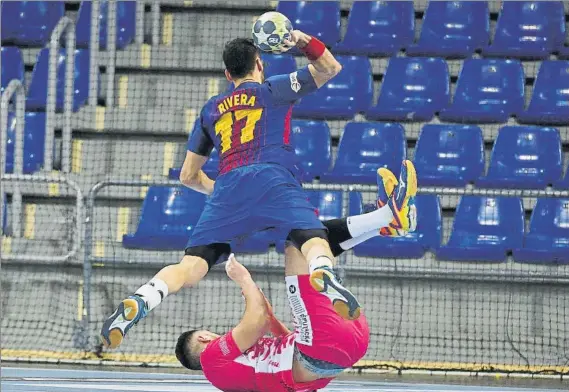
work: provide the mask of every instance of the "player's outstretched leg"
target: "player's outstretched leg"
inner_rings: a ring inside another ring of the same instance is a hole
[[[136,291],[134,295],[130,296],[122,301],[112,315],[107,318],[103,325],[100,333],[101,341],[105,347],[113,349],[120,345],[128,331],[141,320],[154,308],[159,305],[168,294],[174,294],[183,287],[192,286],[198,283],[208,272],[208,263],[202,258],[186,255],[179,264],[170,265],[164,268],[151,280]]]

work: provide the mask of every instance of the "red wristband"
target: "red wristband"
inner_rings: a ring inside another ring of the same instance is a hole
[[[300,49],[303,53],[310,61],[314,61],[321,57],[326,49],[326,47],[323,42],[314,37],[312,37],[308,44],[304,47]]]

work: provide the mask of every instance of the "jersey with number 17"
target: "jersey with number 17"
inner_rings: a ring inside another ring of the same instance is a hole
[[[220,155],[219,171],[220,175],[239,167],[261,163],[274,163],[279,164],[294,172],[296,163],[294,148],[290,143],[292,108],[296,101],[307,94],[315,91],[317,87],[307,66],[289,74],[279,75],[266,79],[264,83],[250,82],[242,83],[236,88],[211,98],[204,106],[189,138],[187,146],[188,150],[207,157],[215,146]]]

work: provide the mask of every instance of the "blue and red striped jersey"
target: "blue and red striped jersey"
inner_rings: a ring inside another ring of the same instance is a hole
[[[219,174],[223,174],[235,168],[258,163],[277,163],[294,172],[296,161],[294,147],[290,145],[291,119],[292,109],[295,102],[303,96],[315,91],[317,87],[307,66],[290,74],[278,75],[267,79],[264,83],[246,82],[234,89],[213,97],[205,104],[188,139],[187,150],[207,157],[215,146],[220,155]]]

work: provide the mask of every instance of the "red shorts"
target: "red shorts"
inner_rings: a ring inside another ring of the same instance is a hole
[[[330,299],[314,290],[310,284],[308,275],[286,276],[287,294],[295,325],[295,339],[298,350],[303,354],[314,359],[325,361],[347,368],[353,365],[365,355],[369,344],[369,329],[365,315],[362,313],[358,320],[354,321],[345,320],[337,314],[332,305]]]

